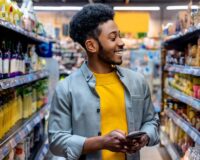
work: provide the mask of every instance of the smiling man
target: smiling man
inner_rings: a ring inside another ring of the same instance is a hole
[[[52,101],[49,122],[49,135],[50,149],[55,155],[62,156],[69,160],[85,159],[90,160],[139,160],[139,150],[143,147],[147,145],[151,146],[157,144],[159,140],[159,136],[158,132],[159,122],[158,117],[154,111],[148,86],[144,78],[141,74],[135,72],[118,66],[122,63],[122,56],[124,49],[124,44],[120,37],[120,32],[116,24],[113,20],[114,16],[114,11],[108,6],[101,4],[88,4],[73,17],[70,23],[70,35],[73,40],[81,44],[85,49],[89,58],[80,68],[69,76],[63,81],[58,84]],[[136,139],[127,139],[126,134],[132,131],[141,131],[147,133]]]

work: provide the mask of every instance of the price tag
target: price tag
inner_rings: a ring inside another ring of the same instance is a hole
[[[0,149],[0,159],[3,159],[4,157],[2,151],[2,149]]]
[[[21,130],[19,133],[21,139],[23,139],[25,137],[25,133],[24,130]]]
[[[18,144],[21,140],[20,135],[18,133],[15,137],[15,142]]]
[[[31,123],[29,123],[26,127],[28,131],[28,133],[32,130]]]
[[[17,144],[14,138],[10,140],[11,149],[12,148],[14,148]]]
[[[25,136],[28,135],[29,131],[27,125],[26,128],[25,127],[24,132]]]
[[[3,147],[2,152],[5,157],[6,156],[9,154],[9,146],[7,144]]]

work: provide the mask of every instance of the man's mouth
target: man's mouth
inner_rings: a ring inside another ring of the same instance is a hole
[[[123,49],[115,51],[115,55],[116,54],[122,55],[125,50],[126,52],[126,49]]]

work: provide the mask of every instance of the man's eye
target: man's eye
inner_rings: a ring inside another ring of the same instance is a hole
[[[111,41],[115,41],[116,37],[109,38],[111,39]]]

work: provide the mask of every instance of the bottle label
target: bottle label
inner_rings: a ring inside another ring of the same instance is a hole
[[[16,59],[11,59],[10,73],[12,73],[16,72],[16,68],[17,70],[16,65]]]
[[[0,74],[3,73],[3,69],[2,66],[3,68],[2,58],[0,58]]]
[[[3,74],[8,74],[9,72],[9,59],[4,59],[3,62]]]

